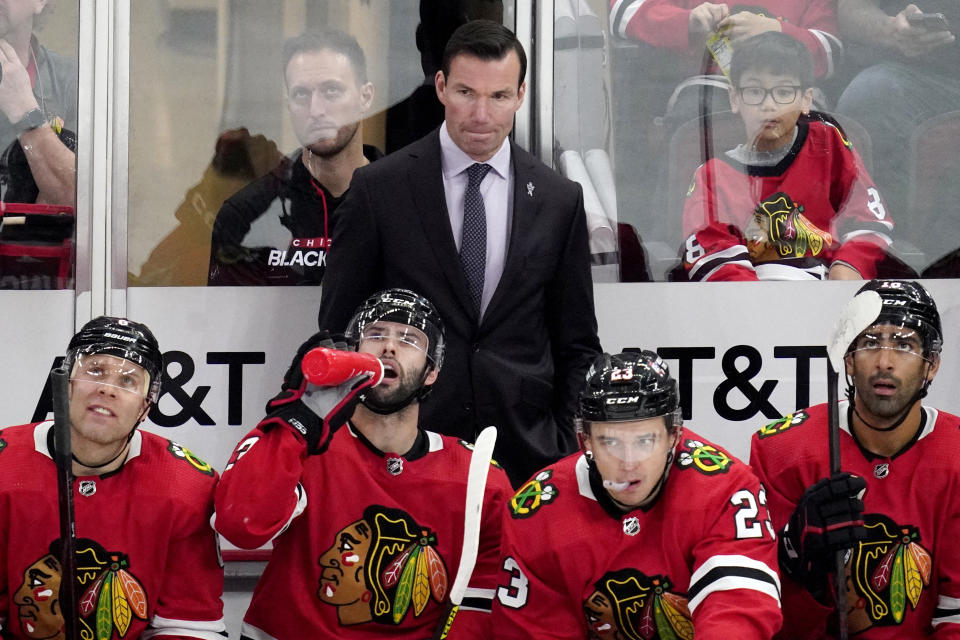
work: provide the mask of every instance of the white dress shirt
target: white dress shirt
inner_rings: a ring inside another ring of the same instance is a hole
[[[481,182],[480,192],[483,199],[486,218],[486,256],[484,282],[480,311],[482,317],[496,289],[503,271],[509,240],[512,214],[513,178],[511,167],[511,150],[509,140],[505,139],[500,148],[486,163],[492,167]],[[476,162],[457,146],[450,136],[444,121],[440,129],[441,163],[446,204],[454,240],[459,251],[462,237],[464,197],[468,182],[467,168]]]

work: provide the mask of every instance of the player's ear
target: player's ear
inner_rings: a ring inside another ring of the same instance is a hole
[[[809,88],[804,89],[801,97],[801,110],[804,115],[808,115],[812,107],[814,95],[814,89],[811,87],[807,87]]]
[[[361,113],[366,113],[370,108],[375,94],[375,90],[374,86],[370,81],[360,86],[359,90],[360,100],[360,107]]]
[[[732,112],[737,113],[739,112],[739,105],[738,94],[736,88],[731,85],[728,88],[728,94],[729,100],[731,107]]]
[[[939,353],[931,354],[931,363],[927,370],[925,378],[928,383],[932,382],[938,371],[940,364],[940,360]]]

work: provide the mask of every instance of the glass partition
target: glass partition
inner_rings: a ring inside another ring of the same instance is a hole
[[[867,277],[956,277],[960,263],[960,233],[955,222],[958,158],[953,151],[960,131],[958,49],[949,32],[960,18],[942,13],[943,2],[922,12],[871,0],[811,1],[791,3],[712,4],[666,0],[554,0],[553,4],[553,159],[559,171],[583,184],[595,266],[617,261],[619,268],[598,278],[625,281],[677,281]],[[898,39],[876,37],[874,24],[894,25]],[[755,93],[780,84],[783,95]]]

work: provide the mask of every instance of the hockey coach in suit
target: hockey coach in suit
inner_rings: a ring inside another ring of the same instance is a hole
[[[592,356],[600,351],[593,300],[588,241],[581,187],[560,176],[507,138],[525,94],[526,56],[513,32],[494,21],[476,20],[461,26],[450,38],[435,82],[446,122],[436,131],[356,173],[333,238],[322,294],[318,323],[322,329],[342,330],[354,309],[371,293],[390,287],[405,287],[434,300],[447,327],[447,368],[432,397],[422,405],[422,420],[429,428],[473,442],[481,428],[492,423],[500,429],[496,455],[514,485],[576,448],[573,414],[576,397]]]

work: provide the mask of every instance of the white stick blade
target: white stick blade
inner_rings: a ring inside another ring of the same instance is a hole
[[[844,356],[853,340],[864,330],[873,324],[882,310],[882,299],[876,291],[865,291],[858,294],[847,303],[841,312],[835,325],[832,336],[827,348],[829,361],[835,371],[839,373],[844,370],[843,365]]]
[[[450,593],[450,600],[455,605],[459,605],[462,601],[477,559],[484,492],[497,434],[496,426],[488,426],[478,436],[474,446],[469,465],[466,494],[464,522],[463,544],[459,566]]]

